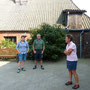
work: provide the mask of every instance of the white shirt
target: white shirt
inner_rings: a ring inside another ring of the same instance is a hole
[[[67,43],[66,49],[68,52],[69,49],[73,49],[73,50],[70,55],[67,55],[67,61],[77,61],[78,60],[77,55],[77,49],[75,44],[71,41],[68,45]]]

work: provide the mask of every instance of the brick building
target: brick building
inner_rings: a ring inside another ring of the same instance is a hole
[[[85,29],[89,29],[90,27],[90,17],[89,17],[84,13],[86,12],[85,10],[81,10],[74,4],[72,0],[0,0],[0,42],[4,39],[9,39],[15,42],[19,41],[22,34],[23,36],[23,34],[27,35],[27,39],[30,39],[30,35],[29,32],[30,28],[35,28],[42,24],[43,23],[47,23],[51,25],[56,24],[61,24],[64,28],[73,29],[77,30],[76,32],[78,36],[79,33],[79,39],[80,37],[80,31],[78,32],[78,29],[84,30]],[[78,46],[79,45],[80,47],[80,41],[78,42],[78,39],[74,41],[76,41]],[[90,38],[88,37],[90,34],[88,33],[83,36],[87,35],[87,38]],[[72,32],[73,34],[73,31]],[[85,39],[84,40],[85,42]]]

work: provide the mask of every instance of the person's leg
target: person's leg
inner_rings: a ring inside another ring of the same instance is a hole
[[[75,89],[78,89],[80,87],[79,82],[78,75],[76,71],[77,70],[72,70],[72,72],[74,76],[75,80],[75,85],[71,88]]]
[[[18,65],[18,69],[17,73],[19,73],[21,69],[22,58],[22,54],[18,54],[18,58],[19,60]]]
[[[79,85],[79,81],[77,72],[75,71],[77,70],[72,70],[72,72],[74,76],[75,80],[75,84],[78,85]]]
[[[37,60],[35,60],[35,66],[37,66]]]
[[[69,61],[67,61],[67,67],[69,74],[69,81],[64,84],[67,85],[71,85],[72,83],[72,72],[71,67],[72,69],[71,64],[71,62]]]
[[[18,69],[17,73],[20,73],[21,67],[21,61],[19,61],[18,64]]]
[[[37,69],[37,60],[35,60],[35,64],[33,68],[33,69]]]
[[[22,71],[26,71],[24,68],[25,60],[23,60],[22,63]]]
[[[72,70],[68,70],[69,74],[69,81],[64,84],[66,85],[71,85],[72,83]]]
[[[34,65],[33,69],[37,69],[37,62],[38,56],[38,52],[36,50],[35,58],[35,62],[34,60],[35,66]]]
[[[18,69],[22,68],[21,67],[21,62],[23,61],[19,61],[18,64]]]
[[[24,54],[22,54],[22,64],[21,68],[24,68],[24,62],[25,64],[24,58]]]
[[[44,70],[43,64],[43,60],[40,60],[41,69]]]
[[[43,63],[43,59],[42,61],[43,57],[42,50],[40,50],[39,53],[39,57],[40,61],[41,69],[44,70]]]
[[[22,65],[22,71],[27,71],[24,69],[24,65],[27,58],[27,53],[25,54],[23,54],[23,58]]]
[[[69,72],[69,81],[72,81],[72,70],[68,70]]]
[[[43,66],[43,60],[40,60],[40,65]]]

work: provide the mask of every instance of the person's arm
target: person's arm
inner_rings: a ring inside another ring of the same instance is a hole
[[[35,55],[36,52],[33,44],[32,48],[33,46],[33,51]]]
[[[27,50],[27,54],[29,51],[29,47]]]
[[[19,50],[19,43],[17,43],[16,48],[18,52],[19,53],[20,53]]]
[[[42,55],[44,53],[45,47],[45,42],[43,40],[43,46]]]
[[[75,48],[75,45],[71,45],[69,50],[66,50],[65,49],[64,54],[69,55],[70,55]]]
[[[65,55],[70,55],[72,53],[73,49],[69,49],[68,52],[66,49],[64,52]]]
[[[36,53],[34,45],[35,45],[35,40],[33,43],[33,46],[32,46],[34,54]]]
[[[43,55],[45,48],[45,44],[43,47],[42,53]]]
[[[29,45],[27,41],[27,54],[29,51]]]

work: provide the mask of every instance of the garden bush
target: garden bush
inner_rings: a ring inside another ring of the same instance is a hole
[[[0,45],[1,48],[16,48],[16,43],[15,43],[8,39],[5,39],[4,41],[3,39]]]
[[[30,31],[31,39],[29,42],[30,47],[30,51],[29,58],[33,58],[34,55],[33,54],[32,46],[33,42],[36,38],[36,36],[38,33],[41,34],[41,38],[45,41],[45,48],[46,46],[45,50],[44,55],[44,60],[50,60],[55,61],[60,59],[60,56],[61,58],[64,54],[63,53],[65,49],[65,39],[66,31],[62,30],[60,26],[58,25],[54,25],[52,26],[48,24],[43,24],[38,28],[32,29],[31,27]]]

